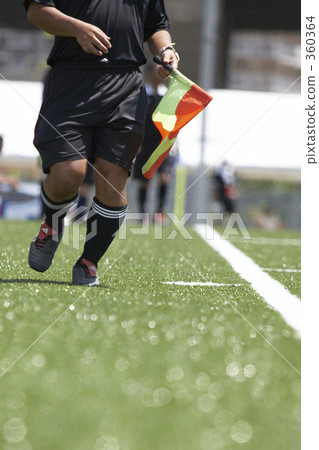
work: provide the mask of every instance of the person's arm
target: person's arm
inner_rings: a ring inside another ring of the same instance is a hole
[[[108,49],[111,48],[110,37],[105,34],[100,28],[67,15],[63,13],[54,7],[50,6],[45,6],[31,1],[27,13],[27,17],[29,21],[36,26],[50,34],[57,36],[75,38],[83,50],[84,52],[100,56],[104,53],[108,53]]]
[[[159,30],[154,33],[148,40],[148,45],[151,52],[154,56],[159,54],[161,49],[166,46],[172,43],[171,37],[169,32],[165,30]],[[162,53],[162,57],[163,63],[170,64],[173,68],[177,69],[178,65],[178,60],[176,55],[173,50],[168,49]],[[161,78],[165,78],[171,73],[165,69],[161,66],[158,66],[158,73]]]

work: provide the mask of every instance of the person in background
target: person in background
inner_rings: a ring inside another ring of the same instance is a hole
[[[220,167],[219,166],[213,176],[213,180],[215,184],[217,193],[217,198],[221,203],[225,212],[231,214],[236,212],[236,201],[237,194],[235,184],[236,186],[236,181],[234,168],[226,161],[223,161]]]
[[[5,175],[0,173],[0,217],[3,217],[5,214],[5,205],[6,203],[5,198],[3,198],[1,194],[6,193],[11,190],[16,190],[17,187],[19,183],[18,179],[12,176]],[[0,135],[0,157],[3,147],[4,140],[2,135]]]
[[[19,183],[18,179],[16,177],[3,174],[0,173],[0,184],[4,184],[8,185],[11,189],[15,190],[17,187]],[[2,135],[0,135],[0,157],[2,152],[4,140]]]
[[[266,230],[273,231],[280,230],[284,228],[284,224],[279,215],[275,212],[271,206],[266,204],[261,209],[256,215],[254,221],[254,227]]]
[[[133,168],[133,176],[138,182],[137,199],[140,213],[144,214],[147,212],[146,207],[149,184],[149,180],[144,177],[142,173],[142,168],[161,141],[161,136],[152,119],[152,114],[167,91],[167,87],[162,82],[158,75],[155,64],[151,64],[146,67],[145,73],[146,79],[147,109],[145,132],[144,140],[135,160]],[[157,195],[155,202],[155,221],[161,223],[165,222],[164,208],[171,176],[171,172],[175,163],[177,151],[175,145],[157,171],[158,178]]]

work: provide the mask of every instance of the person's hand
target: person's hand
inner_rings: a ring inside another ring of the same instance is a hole
[[[101,29],[93,25],[83,22],[77,28],[75,35],[77,41],[85,53],[92,54],[99,56],[107,53],[112,46],[110,40],[112,39],[104,33]]]
[[[177,69],[178,65],[178,60],[173,50],[168,49],[163,53],[162,58],[163,62],[170,65],[175,69]],[[169,76],[170,72],[163,67],[162,66],[158,66],[157,71],[158,69],[158,74],[160,78],[165,78]]]

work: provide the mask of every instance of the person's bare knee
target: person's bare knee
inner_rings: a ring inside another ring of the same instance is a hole
[[[127,175],[128,175],[126,170],[118,166],[100,158],[96,158],[96,165],[95,163],[96,170],[95,174],[96,196],[99,201],[108,206],[126,206],[127,202],[126,191]]]
[[[44,181],[44,189],[49,198],[57,202],[69,199],[76,196],[80,185],[85,177],[87,160],[81,159],[83,160],[68,161],[54,164],[50,167],[50,171]]]

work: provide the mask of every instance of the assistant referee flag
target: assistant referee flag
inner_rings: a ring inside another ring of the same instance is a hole
[[[210,95],[176,69],[174,69],[169,76],[169,81],[168,90],[155,110],[152,116],[153,122],[161,134],[162,140],[143,167],[142,172],[145,178],[151,179],[155,172],[165,159],[176,140],[178,134],[180,130],[184,126],[201,111],[205,108],[212,99]]]

